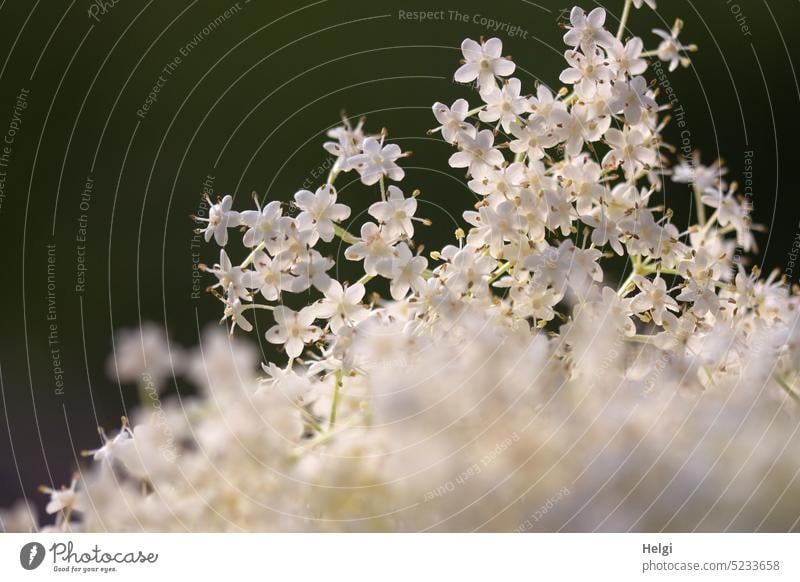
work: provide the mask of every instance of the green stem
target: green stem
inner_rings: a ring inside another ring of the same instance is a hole
[[[365,274],[365,275],[360,278],[357,282],[357,284],[361,284],[364,285],[374,278],[374,275]]]
[[[702,201],[702,193],[700,189],[697,185],[693,185],[693,189],[698,218],[698,223],[702,224],[706,224],[706,211],[704,203]]]
[[[340,226],[334,223],[334,234],[340,238],[345,242],[352,244],[358,242],[358,238]]]
[[[274,310],[274,306],[263,304],[259,304],[251,303],[253,304],[249,304],[242,306],[242,311],[250,309],[263,309],[272,311]]]
[[[784,390],[796,403],[800,403],[800,397],[795,389],[794,389],[783,379],[780,376],[776,375],[774,377],[776,381]]]
[[[241,270],[247,268],[254,259],[254,258],[257,253],[265,248],[265,242],[261,241],[251,252],[245,260],[240,266]]]
[[[506,261],[502,266],[497,269],[488,282],[490,285],[493,283],[509,270],[513,266],[511,261]]]
[[[625,0],[623,11],[616,37],[617,40],[621,41],[625,30],[630,13],[631,8],[632,4],[632,0]]]
[[[342,380],[342,370],[337,370],[335,374],[335,383],[333,396],[332,400],[329,424],[329,431],[333,429],[335,425],[337,416],[337,411],[341,396]]]

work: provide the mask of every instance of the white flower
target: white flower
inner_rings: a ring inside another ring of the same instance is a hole
[[[224,303],[225,306],[221,323],[228,319],[231,319],[231,324],[230,333],[233,334],[236,326],[240,327],[243,331],[248,332],[252,331],[253,327],[251,323],[244,317],[243,313],[247,308],[237,296],[229,296]]]
[[[541,84],[537,87],[537,92],[536,97],[531,97],[529,103],[534,116],[541,117],[548,124],[553,124],[552,115],[555,111],[561,111],[565,110],[565,106],[562,101],[555,99],[551,91],[545,85]]]
[[[550,131],[549,125],[543,117],[537,115],[523,121],[521,119],[516,122],[511,124],[510,131],[516,139],[512,140],[509,145],[512,152],[517,153],[524,153],[531,159],[538,160],[544,157],[546,149],[553,147],[558,142],[558,138]]]
[[[643,3],[645,3],[651,8],[654,10],[656,9],[656,0],[633,0],[633,3],[634,7],[638,9],[642,7]]]
[[[393,299],[399,301],[405,298],[410,288],[417,289],[422,288],[424,281],[422,274],[427,267],[427,260],[423,257],[413,256],[407,244],[401,241],[395,248],[394,255],[390,258],[382,259],[377,269],[391,280],[390,291]]]
[[[160,477],[166,477],[173,466],[177,455],[177,444],[170,442],[171,436],[167,427],[151,424],[138,424],[131,432],[131,436],[120,444],[118,456],[128,472],[136,478],[141,480],[148,479],[152,481]]]
[[[22,499],[15,502],[13,506],[7,509],[0,509],[0,533],[33,533],[39,531],[39,526],[36,508],[26,500]]]
[[[240,216],[240,223],[248,228],[243,237],[243,244],[247,247],[254,247],[263,242],[269,251],[275,255],[285,236],[285,227],[290,218],[282,216],[281,202],[272,201],[262,208],[242,212]]]
[[[602,167],[587,157],[581,156],[574,159],[562,169],[561,173],[564,188],[575,199],[577,212],[583,216],[591,212],[595,204],[599,203],[600,199],[604,194],[606,189],[601,180]]]
[[[651,281],[643,276],[635,276],[633,280],[636,285],[641,291],[638,295],[634,296],[631,305],[634,312],[639,313],[650,310],[652,314],[653,321],[658,325],[662,325],[664,313],[668,310],[679,312],[679,307],[676,301],[668,294],[666,284],[663,278],[659,274]]]
[[[618,330],[627,336],[634,336],[636,331],[635,325],[630,316],[633,312],[631,306],[632,300],[619,297],[616,291],[605,285],[602,290],[601,297],[594,306],[595,311],[595,315],[599,320],[600,325],[607,326],[613,329]]]
[[[116,334],[114,352],[107,362],[107,368],[109,376],[121,382],[136,383],[151,381],[158,390],[164,388],[164,380],[172,376],[173,370],[180,370],[183,364],[180,352],[176,348],[171,348],[164,328],[152,323],[146,322],[140,328],[128,330],[122,330]]]
[[[463,293],[469,291],[477,293],[483,293],[490,275],[496,263],[492,257],[484,255],[476,256],[475,252],[468,248],[459,250],[454,247],[446,247],[441,254],[450,261],[447,271],[446,285],[453,293]]]
[[[302,352],[305,344],[315,341],[320,338],[322,331],[319,327],[312,325],[317,316],[317,307],[313,305],[304,308],[296,312],[284,306],[276,306],[273,311],[273,316],[277,325],[272,327],[266,332],[265,337],[272,344],[284,344],[287,355],[291,358],[297,358]]]
[[[693,184],[703,192],[709,189],[721,185],[722,177],[727,174],[727,170],[719,159],[709,166],[706,166],[700,163],[699,155],[696,154],[691,161],[684,159],[677,165],[673,169],[672,181],[679,183]]]
[[[469,173],[474,177],[479,179],[483,177],[494,168],[499,167],[503,164],[504,160],[502,153],[498,150],[493,148],[494,140],[494,135],[491,130],[486,129],[479,132],[475,138],[465,136],[459,145],[460,151],[452,154],[449,160],[450,166],[456,168],[469,168]]]
[[[601,248],[608,243],[618,255],[623,256],[624,250],[621,241],[623,233],[614,219],[610,217],[605,208],[599,208],[596,212],[597,216],[589,215],[581,216],[581,220],[593,228],[590,240],[595,245]]]
[[[457,99],[449,109],[445,104],[437,102],[433,106],[433,114],[441,126],[432,131],[440,130],[444,140],[449,143],[455,143],[460,140],[462,134],[474,137],[476,131],[475,127],[465,121],[469,110],[468,102],[464,99]]]
[[[62,487],[59,489],[54,489],[49,487],[43,486],[39,488],[41,492],[50,495],[50,500],[46,507],[47,514],[63,513],[65,516],[73,511],[83,511],[84,505],[81,495],[77,490],[78,478],[73,478],[69,487]]]
[[[631,125],[635,125],[641,122],[643,114],[656,112],[658,105],[652,97],[647,85],[647,81],[640,75],[628,81],[619,81],[613,84],[612,91],[612,97],[607,106],[609,111],[615,114],[623,112],[626,122]]]
[[[250,299],[250,294],[246,287],[249,277],[240,266],[233,266],[227,254],[224,249],[220,249],[220,256],[219,263],[215,264],[212,268],[206,270],[216,276],[218,281],[213,287],[221,287],[224,293],[228,294],[232,294],[242,299]]]
[[[470,39],[466,39],[460,44],[465,63],[455,72],[454,80],[461,83],[468,83],[477,80],[481,92],[495,86],[495,77],[503,77],[511,75],[515,69],[515,63],[501,56],[502,50],[502,41],[497,38],[492,38],[480,44]]]
[[[717,209],[717,220],[720,226],[725,227],[732,223],[735,225],[739,224],[746,219],[747,214],[742,205],[736,197],[736,192],[735,187],[730,187],[724,194],[721,188],[712,188],[706,190],[700,199],[704,204],[713,208]]]
[[[570,15],[570,25],[563,38],[564,43],[573,47],[580,46],[584,53],[589,54],[593,52],[598,45],[607,48],[613,44],[614,38],[603,26],[606,16],[605,10],[599,7],[594,9],[587,15],[584,10],[576,6],[572,8]]]
[[[621,164],[626,178],[630,180],[642,170],[649,168],[657,162],[656,152],[650,147],[647,138],[637,129],[621,131],[611,127],[605,134],[605,140],[612,147],[603,159],[604,168],[614,169]]]
[[[521,317],[533,317],[541,321],[551,321],[555,316],[554,306],[558,304],[563,296],[551,288],[536,284],[531,282],[525,286],[513,286],[510,292],[511,296],[514,301],[514,309]]]
[[[684,51],[692,50],[694,46],[685,46],[677,39],[682,27],[682,21],[678,20],[670,33],[660,29],[653,29],[652,32],[663,39],[657,49],[657,55],[662,61],[669,62],[669,71],[673,71],[677,68],[679,64],[686,67],[690,64],[690,58],[683,56]]]
[[[333,128],[327,132],[328,137],[335,139],[335,142],[327,142],[322,145],[326,150],[337,158],[333,168],[336,170],[349,171],[352,167],[351,161],[353,157],[359,155],[361,152],[365,136],[363,131],[364,119],[360,119],[357,125],[353,128],[348,118],[342,117],[343,125]]]
[[[609,119],[596,118],[588,107],[575,104],[569,112],[561,110],[554,111],[552,118],[557,124],[554,132],[560,141],[564,143],[566,151],[570,156],[575,156],[580,153],[585,142],[590,142],[598,141],[611,124]]]
[[[689,279],[687,285],[676,298],[679,301],[685,301],[694,303],[692,309],[697,316],[702,317],[709,313],[716,315],[719,311],[719,299],[712,285],[703,284],[694,279]]]
[[[330,328],[333,333],[338,333],[343,326],[351,326],[366,317],[368,313],[361,303],[365,293],[365,286],[359,283],[349,286],[344,286],[336,280],[332,280],[330,285],[324,291],[324,298],[320,301],[318,306],[317,317],[330,320]]]
[[[403,236],[413,239],[414,231],[412,220],[417,208],[417,200],[413,197],[405,198],[401,190],[395,186],[389,186],[387,190],[387,200],[374,203],[368,208],[368,213],[381,223],[387,237],[393,239]]]
[[[515,204],[508,200],[504,200],[495,207],[482,206],[477,213],[472,211],[464,211],[464,219],[475,227],[468,238],[470,245],[479,246],[487,243],[494,254],[499,254],[502,249],[503,242],[507,240],[512,241],[517,239],[525,230],[526,223],[518,213]]]
[[[205,241],[209,242],[213,236],[216,243],[220,246],[225,246],[228,239],[228,234],[227,229],[238,225],[240,218],[239,213],[231,210],[233,201],[231,195],[225,195],[222,200],[214,204],[208,196],[205,196],[210,206],[208,218],[199,217],[195,217],[195,221],[208,223],[205,228],[200,230],[204,235]]]
[[[356,169],[361,176],[361,181],[366,185],[372,185],[376,183],[384,176],[395,181],[403,180],[404,170],[396,164],[397,160],[405,155],[396,144],[383,145],[383,136],[380,140],[370,137],[364,140],[362,149],[363,153],[355,156],[350,160],[350,165]]]
[[[567,50],[564,57],[570,66],[562,72],[559,78],[562,82],[574,85],[576,94],[584,100],[591,100],[597,92],[598,84],[608,83],[614,76],[603,54],[596,50],[586,55],[574,50]]]
[[[305,190],[298,191],[294,196],[296,205],[303,211],[295,218],[300,224],[310,223],[316,230],[323,241],[330,242],[334,236],[334,223],[344,220],[350,216],[350,208],[343,204],[336,203],[337,198],[335,189],[330,185],[325,185],[317,189],[315,193]]]
[[[295,277],[292,283],[292,291],[298,293],[306,290],[313,286],[321,291],[327,288],[330,284],[332,279],[327,273],[335,264],[332,259],[325,257],[315,250],[311,250],[310,252],[295,263],[291,268],[291,272]]]
[[[552,287],[559,293],[563,292],[573,266],[574,255],[576,248],[570,239],[568,239],[560,243],[558,247],[554,247],[544,244],[538,251],[524,258],[521,263],[521,267],[533,273],[533,280],[538,284]],[[594,268],[590,271],[583,273],[594,277]],[[573,280],[577,282],[577,278],[573,274]]]
[[[509,131],[512,123],[516,121],[521,114],[529,110],[528,99],[520,96],[521,84],[520,79],[512,78],[505,82],[501,89],[495,86],[480,94],[486,105],[479,113],[479,118],[483,121],[489,123],[498,121],[505,132]]]
[[[381,259],[390,258],[392,255],[392,247],[393,239],[387,236],[384,230],[374,223],[368,222],[361,226],[361,235],[360,240],[345,250],[345,257],[349,260],[357,261],[364,260],[364,268],[367,275],[374,275],[378,274],[377,266]]]
[[[602,282],[603,278],[603,272],[601,266],[597,263],[603,253],[599,250],[594,248],[589,248],[585,249],[574,249],[573,255],[569,270],[568,281],[571,287],[578,292],[585,292],[592,281],[598,282]]]
[[[279,299],[282,291],[292,289],[294,277],[288,272],[291,263],[287,254],[281,254],[274,258],[270,258],[266,253],[260,251],[254,254],[253,265],[255,270],[247,272],[246,286],[250,289],[258,290],[266,300],[271,301]]]
[[[647,70],[647,61],[640,56],[643,50],[643,43],[640,37],[633,37],[624,45],[619,41],[615,39],[613,44],[606,49],[612,64],[620,78],[631,77],[641,75]]]
[[[120,430],[114,438],[109,439],[103,429],[98,426],[98,433],[101,439],[102,446],[96,449],[82,452],[82,456],[90,456],[96,461],[102,461],[110,463],[117,459],[121,444],[125,441],[130,439],[132,436],[127,419],[123,417],[122,426]]]

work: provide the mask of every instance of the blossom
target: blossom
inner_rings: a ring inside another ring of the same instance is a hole
[[[614,38],[603,26],[605,21],[606,13],[604,9],[598,7],[592,10],[588,15],[578,6],[572,8],[570,15],[570,25],[563,38],[565,44],[574,47],[580,46],[582,51],[587,54],[592,53],[598,46],[608,47],[613,44]]]
[[[288,217],[283,217],[280,201],[271,201],[261,209],[244,211],[240,215],[240,223],[248,228],[243,237],[243,244],[248,247],[255,247],[262,243],[273,253],[277,252],[280,242],[285,236],[284,232]]]
[[[574,85],[576,94],[584,99],[590,99],[597,93],[598,85],[611,81],[614,76],[605,59],[604,55],[597,50],[585,55],[575,50],[568,50],[565,54],[565,58],[570,66],[562,72],[559,78],[562,82]]]
[[[81,494],[77,491],[78,479],[73,477],[69,487],[63,487],[56,489],[44,486],[40,487],[40,491],[50,496],[50,500],[46,506],[46,512],[49,514],[62,513],[66,515],[74,511],[82,511],[84,508],[84,503]]]
[[[298,215],[284,215],[278,201],[236,215],[230,205],[215,216],[240,229],[244,249],[231,244],[210,272],[224,321],[249,332],[256,322],[245,317],[250,309],[275,317],[264,337],[285,348],[288,364],[215,326],[186,354],[157,329],[123,333],[116,341],[121,377],[139,381],[179,374],[195,390],[136,404],[113,439],[100,432],[101,446],[86,453],[91,463],[69,487],[43,488],[53,519],[41,531],[183,531],[189,526],[206,531],[481,529],[667,529],[728,528],[731,516],[770,530],[796,527],[790,502],[800,493],[795,477],[800,449],[786,444],[797,422],[786,410],[800,398],[800,296],[776,272],[764,278],[756,268],[746,272],[737,258],[755,245],[748,204],[724,178],[721,161],[706,167],[668,143],[656,92],[649,90],[642,40],[617,41],[604,27],[605,11],[573,9],[565,40],[570,45],[560,79],[575,86],[555,93],[539,83],[528,98],[522,79],[497,80],[515,71],[497,39],[463,43],[466,62],[455,75],[476,84],[485,106],[471,110],[466,99],[432,107],[444,140],[457,148],[449,165],[468,170],[469,205],[455,223],[452,244],[432,248],[414,228],[418,198],[382,181],[404,177],[395,163],[402,152],[345,120],[323,147],[337,158],[322,188],[294,193]],[[664,480],[631,482],[631,471],[598,471],[588,458],[613,468],[631,462],[631,450],[643,451],[653,475],[669,475],[673,491],[719,511],[702,514],[648,511]],[[669,209],[670,193],[660,183],[669,172],[677,183],[691,183],[702,207],[715,210],[699,224]],[[367,186],[381,181],[380,192],[351,182],[358,203],[353,234],[335,224],[352,213],[334,190],[338,174],[356,169]],[[326,246],[337,235],[345,244],[344,259],[363,262],[364,275],[349,285],[338,272],[339,252]],[[2,529],[39,527],[21,507],[0,513]],[[535,521],[526,500],[556,491],[559,501]],[[604,494],[592,499],[560,490],[564,482]],[[680,443],[664,454],[664,436],[678,428]],[[732,481],[764,483],[757,491],[728,487]],[[719,459],[714,473],[688,457]],[[221,248],[216,225],[205,234]],[[439,493],[457,476],[458,489]],[[482,458],[481,471],[463,472]],[[479,113],[474,126],[466,122],[469,112]],[[631,274],[616,279],[626,261]],[[776,503],[768,492],[786,492]],[[709,431],[711,424],[736,430]]]
[[[643,42],[641,38],[637,37],[633,37],[624,45],[619,41],[615,39],[612,45],[606,49],[614,68],[616,69],[618,76],[622,78],[642,75],[647,70],[647,61],[640,56],[643,50]]]
[[[470,174],[479,179],[486,175],[492,168],[501,166],[504,160],[499,150],[493,148],[494,136],[490,130],[481,130],[475,138],[465,135],[459,145],[460,151],[452,154],[449,160],[450,166],[456,168],[467,168]]]
[[[610,120],[597,118],[588,107],[575,105],[570,112],[558,110],[553,113],[553,120],[557,123],[554,133],[564,143],[566,152],[571,156],[577,156],[585,143],[597,141],[601,138],[610,125]]]
[[[303,211],[296,217],[299,223],[309,222],[316,230],[323,241],[330,242],[334,236],[334,222],[342,221],[350,216],[350,208],[343,204],[338,204],[335,189],[330,185],[326,185],[317,189],[315,193],[305,190],[301,190],[295,194],[295,204]]]
[[[133,330],[123,330],[117,334],[114,344],[114,352],[107,362],[108,375],[120,382],[133,383],[152,383],[157,390],[164,389],[164,380],[171,377],[174,370],[180,370],[183,365],[182,354],[177,350],[171,349],[164,328],[150,323],[145,323],[140,328]]]
[[[387,237],[392,239],[404,236],[411,238],[415,235],[412,221],[417,208],[417,200],[413,197],[405,198],[401,190],[395,186],[389,186],[387,190],[387,199],[383,201],[374,203],[368,208],[368,213],[382,224]]]
[[[538,160],[545,156],[545,150],[556,145],[558,138],[552,133],[548,124],[542,116],[535,116],[526,120],[519,120],[511,124],[510,131],[516,139],[511,141],[509,147],[515,153],[524,153],[531,159]]]
[[[354,128],[348,118],[343,116],[342,120],[343,124],[331,129],[327,132],[328,137],[332,138],[337,141],[330,142],[326,142],[322,145],[327,151],[336,157],[336,161],[334,167],[339,170],[348,171],[352,168],[352,159],[361,153],[365,136],[363,129],[364,122],[363,118],[359,120]]]
[[[96,461],[100,461],[111,462],[116,459],[118,452],[122,447],[124,442],[133,437],[128,424],[127,419],[123,417],[123,425],[121,429],[114,438],[109,439],[102,428],[98,428],[98,433],[103,444],[97,449],[82,452],[83,456],[90,456]]]
[[[231,319],[231,327],[230,332],[232,335],[236,326],[240,327],[243,331],[247,332],[252,331],[253,327],[251,323],[245,318],[243,313],[247,308],[237,296],[230,296],[226,299],[222,322],[223,322],[227,319]]]
[[[422,287],[424,281],[422,274],[427,267],[427,260],[423,257],[413,256],[407,244],[402,242],[395,247],[394,254],[391,258],[382,259],[378,267],[379,271],[384,274],[391,280],[390,291],[393,298],[398,301],[403,300],[411,288],[417,289]]]
[[[633,129],[622,131],[612,128],[605,132],[605,140],[612,147],[603,159],[603,166],[607,168],[615,168],[621,164],[626,178],[630,180],[642,170],[647,169],[658,161],[655,151],[651,148],[645,135],[637,129]]]
[[[240,216],[238,212],[232,210],[233,199],[230,195],[226,195],[219,201],[216,204],[211,201],[210,197],[206,196],[209,205],[208,218],[196,216],[195,220],[199,222],[203,222],[207,223],[206,227],[200,230],[204,235],[205,241],[209,242],[213,236],[218,246],[225,246],[228,239],[228,234],[227,229],[239,225]]]
[[[380,140],[370,137],[364,140],[362,149],[363,153],[355,156],[350,161],[350,165],[356,169],[361,176],[361,181],[368,186],[376,183],[384,176],[396,181],[403,180],[404,170],[395,162],[400,158],[406,155],[396,144],[383,144],[383,136]]]
[[[673,71],[677,68],[679,64],[685,67],[689,65],[690,61],[683,53],[694,48],[693,46],[685,46],[678,40],[678,36],[681,30],[683,25],[682,21],[678,20],[672,30],[668,32],[661,29],[653,29],[652,32],[663,39],[657,49],[657,55],[662,61],[669,62],[669,70]]]
[[[349,260],[357,261],[364,260],[364,266],[365,272],[369,275],[374,275],[378,274],[377,266],[381,260],[392,256],[392,239],[388,237],[385,231],[375,223],[367,222],[361,227],[361,236],[360,240],[345,250],[345,257]]]
[[[460,83],[469,83],[477,79],[480,90],[485,91],[495,86],[495,77],[503,77],[511,75],[515,69],[515,63],[501,56],[502,48],[502,41],[497,38],[492,38],[480,44],[470,39],[466,39],[460,44],[465,63],[454,73],[454,80]]]
[[[250,294],[247,288],[248,277],[243,269],[239,266],[234,266],[224,249],[220,249],[219,262],[211,268],[205,269],[217,277],[217,283],[212,287],[221,287],[224,293],[233,295],[243,299],[248,299]]]
[[[679,183],[691,184],[695,186],[702,192],[721,185],[722,177],[727,173],[727,169],[722,164],[721,160],[717,160],[711,165],[707,166],[700,163],[699,154],[696,153],[691,160],[681,160],[681,162],[673,167],[672,181]]]
[[[485,122],[498,122],[505,132],[509,131],[512,123],[516,121],[521,114],[528,110],[528,100],[520,95],[521,83],[519,79],[511,78],[504,83],[502,88],[492,87],[486,91],[481,93],[481,97],[486,104],[479,113],[479,118]]]
[[[292,310],[284,306],[276,306],[273,311],[273,315],[276,325],[267,330],[265,337],[271,344],[284,344],[287,355],[291,358],[297,358],[301,353],[305,345],[320,338],[322,332],[320,328],[312,324],[317,317],[317,306],[313,305],[305,307],[298,312]]]
[[[355,324],[367,316],[367,311],[361,304],[365,291],[364,285],[359,283],[349,286],[344,286],[336,280],[331,280],[330,284],[324,291],[324,298],[320,302],[317,309],[317,318],[330,320],[330,328],[333,333],[338,333],[342,327]]]
[[[294,276],[288,272],[291,262],[286,254],[279,254],[276,258],[271,258],[266,253],[259,251],[254,254],[253,262],[254,270],[246,273],[247,278],[245,284],[247,288],[257,290],[267,301],[273,301],[280,298],[282,291],[293,288]]]
[[[632,308],[635,312],[640,313],[646,311],[651,311],[653,320],[657,325],[662,325],[665,311],[670,310],[675,312],[679,311],[679,307],[676,301],[668,293],[665,280],[658,275],[652,281],[644,277],[640,276],[634,277],[634,282],[641,292],[633,297]]]
[[[291,283],[291,290],[296,293],[304,291],[313,286],[320,290],[326,289],[330,284],[332,279],[327,273],[335,264],[333,260],[320,254],[318,251],[312,249],[309,253],[296,262],[291,269],[291,273],[294,277]]]
[[[461,139],[462,134],[474,137],[475,133],[475,127],[466,122],[469,106],[465,99],[457,99],[451,107],[439,102],[435,103],[432,108],[435,117],[441,126],[435,130],[440,130],[444,140],[449,143],[455,143]]]
[[[616,113],[623,112],[627,123],[633,125],[638,124],[645,113],[653,113],[657,108],[657,104],[651,96],[645,79],[641,76],[637,76],[628,81],[615,82],[612,89],[613,95],[607,106],[609,111]]]

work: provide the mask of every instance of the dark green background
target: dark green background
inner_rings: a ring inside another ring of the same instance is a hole
[[[0,5],[0,135],[5,133],[19,89],[29,88],[28,108],[14,146],[0,218],[2,261],[0,364],[3,414],[0,423],[0,506],[23,494],[36,496],[35,485],[66,482],[76,462],[75,451],[96,445],[95,423],[112,427],[136,397],[135,388],[113,384],[104,372],[113,330],[147,320],[166,322],[171,337],[186,346],[196,343],[199,328],[220,317],[219,305],[208,296],[192,300],[191,214],[197,211],[205,176],[214,175],[215,192],[235,194],[237,207],[249,206],[251,190],[269,199],[288,199],[328,157],[321,146],[325,130],[336,123],[343,108],[353,116],[368,114],[368,130],[390,129],[390,138],[415,154],[405,162],[405,189],[422,188],[422,213],[435,221],[422,238],[432,249],[448,240],[473,198],[463,183],[463,173],[446,167],[451,148],[426,132],[433,125],[430,104],[466,96],[475,104],[477,95],[451,81],[462,38],[492,34],[471,20],[476,13],[527,29],[527,38],[499,36],[518,64],[518,75],[529,88],[535,78],[554,86],[563,64],[559,15],[571,4],[550,1],[498,0],[491,2],[380,2],[329,0],[311,4],[252,0],[195,47],[170,77],[144,121],[135,115],[162,70],[202,28],[234,4],[226,1],[121,0],[96,22],[88,17],[90,1],[8,0]],[[693,144],[703,151],[705,162],[724,155],[734,178],[740,178],[745,150],[754,150],[754,218],[771,229],[760,240],[765,268],[784,268],[797,227],[798,83],[791,63],[798,60],[798,1],[660,0],[660,12],[634,11],[630,25],[650,49],[656,47],[652,27],[669,28],[677,15],[687,22],[681,39],[701,45],[692,67],[669,75],[685,113]],[[47,339],[47,243],[56,243],[58,331],[66,386],[62,396],[55,395]],[[77,233],[80,197],[87,174],[95,181],[88,221],[88,272],[85,293],[75,293]],[[471,18],[468,24],[450,19],[421,23],[398,19],[398,10],[457,10]],[[359,212],[374,200],[375,193],[346,176],[339,183],[341,195]],[[664,195],[683,220],[691,210],[687,188],[670,184]],[[606,3],[613,30],[623,1]],[[736,3],[752,35],[745,35],[731,10]],[[206,246],[202,260],[214,263],[217,251]],[[677,144],[676,131],[666,133]]]

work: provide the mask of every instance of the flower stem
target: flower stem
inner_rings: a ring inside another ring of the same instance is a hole
[[[616,35],[616,39],[621,41],[625,30],[630,13],[632,2],[632,0],[625,0],[623,11],[618,30]]]
[[[335,371],[335,383],[331,407],[329,423],[329,430],[333,429],[335,425],[337,416],[337,411],[341,396],[342,380],[342,369]]]
[[[254,258],[257,253],[265,248],[265,242],[261,241],[251,252],[245,260],[240,266],[241,270],[247,268],[254,259]]]
[[[490,285],[493,283],[509,270],[513,266],[511,261],[506,261],[502,266],[497,269],[491,277],[488,282]]]
[[[693,187],[694,196],[697,209],[698,222],[701,224],[706,224],[706,212],[704,203],[702,201],[702,193],[700,189],[696,184]]]
[[[358,238],[356,237],[348,231],[344,229],[340,226],[334,223],[334,234],[340,238],[345,242],[352,244],[358,242]]]
[[[774,377],[776,381],[781,387],[796,403],[800,403],[800,397],[795,389],[790,386],[783,378],[776,374]]]

